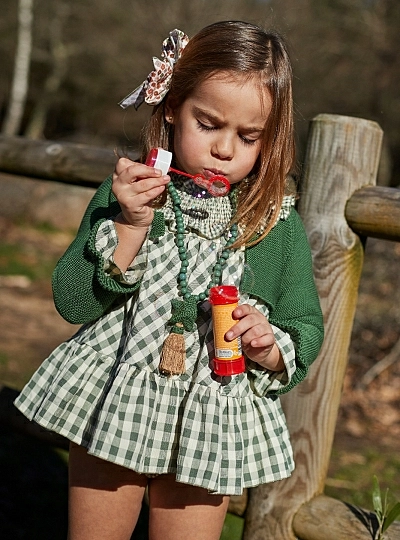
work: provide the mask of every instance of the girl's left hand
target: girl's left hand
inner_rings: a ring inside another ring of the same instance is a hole
[[[232,318],[239,321],[225,334],[226,340],[230,341],[240,336],[243,351],[249,359],[257,363],[264,368],[273,371],[281,371],[285,369],[285,365],[281,354],[275,342],[275,338],[271,326],[265,316],[256,308],[247,304],[241,304],[232,312]]]

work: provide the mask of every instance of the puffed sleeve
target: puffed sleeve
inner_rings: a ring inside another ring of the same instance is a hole
[[[119,283],[104,271],[104,260],[101,253],[96,247],[96,239],[98,231],[104,221],[120,213],[120,207],[111,192],[112,179],[110,175],[97,190],[88,206],[83,218],[76,237],[58,263],[53,273],[52,280],[53,294],[55,305],[61,316],[69,322],[75,324],[81,324],[89,322],[99,317],[122,295],[134,293],[139,286],[140,280],[132,284]]]
[[[101,224],[97,232],[95,243],[95,248],[102,257],[103,261],[103,269],[106,274],[116,281],[128,285],[134,285],[142,279],[147,266],[148,254],[148,240],[149,236],[148,232],[143,243],[131,264],[128,267],[125,272],[120,269],[114,259],[115,251],[118,245],[118,237],[114,219],[108,219]]]

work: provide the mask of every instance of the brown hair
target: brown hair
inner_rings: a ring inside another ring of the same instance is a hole
[[[166,98],[172,106],[182,104],[191,94],[196,86],[217,72],[237,73],[258,81],[262,92],[268,91],[272,99],[272,109],[263,133],[260,155],[247,181],[241,182],[238,194],[238,204],[234,220],[244,226],[244,231],[233,247],[242,244],[250,245],[264,238],[274,224],[278,216],[285,190],[286,178],[294,163],[293,111],[292,94],[292,70],[286,46],[281,36],[275,32],[267,31],[255,25],[239,21],[216,22],[206,27],[196,34],[189,42],[175,66],[169,91],[165,99],[155,109],[143,132],[143,157],[154,147],[161,147],[169,150],[173,150],[173,127],[164,119],[164,107]],[[266,225],[260,233],[260,227]]]

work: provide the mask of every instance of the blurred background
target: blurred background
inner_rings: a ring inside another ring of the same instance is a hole
[[[300,169],[310,120],[320,112],[353,116],[374,120],[385,130],[378,182],[391,187],[400,186],[400,0],[118,0],[2,0],[0,27],[0,131],[2,135],[81,143],[105,147],[137,148],[142,124],[151,113],[149,106],[123,111],[117,103],[143,81],[152,68],[152,56],[160,56],[161,44],[171,30],[178,27],[190,36],[207,24],[220,20],[241,19],[280,31],[288,42],[294,70],[295,117]],[[15,414],[9,397],[20,389],[51,350],[76,330],[58,315],[53,306],[50,281],[52,269],[74,236],[81,217],[94,190],[0,174],[0,531],[3,539],[58,540],[66,537],[67,451],[53,448],[16,430],[9,422]],[[400,432],[400,243],[369,239],[366,246],[366,255],[331,463],[326,484],[326,493],[371,510],[372,476],[376,475],[393,500],[400,499],[400,459],[398,451]],[[244,519],[238,524],[226,524],[224,540],[240,539]],[[145,526],[134,538],[146,539]],[[371,375],[376,364],[387,367]]]
[[[116,3],[105,0],[2,0],[2,14],[0,24],[0,125],[3,133],[21,135],[33,138],[59,139],[98,145],[136,145],[143,121],[150,112],[147,105],[137,112],[133,110],[122,111],[116,104],[142,81],[152,69],[152,56],[160,56],[161,42],[173,28],[180,28],[190,36],[204,26],[217,20],[240,19],[277,29],[285,36],[289,44],[293,63],[297,128],[300,156],[310,118],[321,112],[364,117],[378,122],[385,132],[384,165],[381,176],[383,182],[399,185],[400,163],[400,51],[399,47],[400,7],[398,0],[183,0],[120,0]],[[26,37],[25,57],[29,57],[29,62],[25,63],[26,92],[18,121],[10,122],[11,105],[15,97],[12,92],[19,31],[18,10],[24,3],[31,18],[31,34]]]

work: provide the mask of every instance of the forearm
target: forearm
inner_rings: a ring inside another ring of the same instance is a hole
[[[115,225],[118,238],[118,245],[114,253],[114,262],[123,273],[127,270],[137,255],[146,237],[148,231],[148,227],[137,227],[130,224],[126,221],[121,213],[115,218]]]

